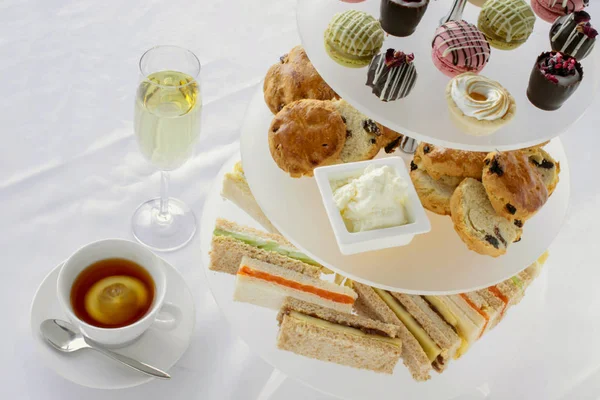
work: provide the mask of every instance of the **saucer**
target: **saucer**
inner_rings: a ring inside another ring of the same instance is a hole
[[[40,324],[45,320],[51,318],[67,319],[60,306],[56,291],[58,275],[62,262],[46,276],[37,291],[31,306],[31,327],[34,340],[47,366],[64,378],[82,386],[101,389],[118,389],[132,387],[149,382],[152,378],[122,365],[95,351],[86,349],[71,353],[61,353],[50,346],[40,333]],[[195,323],[195,310],[192,295],[180,273],[172,266],[161,259],[165,267],[168,284],[165,300],[181,308],[182,318],[177,327],[169,331],[151,327],[136,341],[130,345],[115,351],[148,364],[167,372],[180,358],[185,352],[190,342]]]

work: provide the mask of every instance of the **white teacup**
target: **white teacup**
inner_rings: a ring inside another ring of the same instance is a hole
[[[77,326],[81,333],[94,341],[109,347],[117,347],[126,345],[134,341],[152,326],[162,329],[169,330],[177,326],[181,318],[181,310],[173,304],[165,302],[167,283],[165,271],[161,261],[149,250],[140,244],[126,240],[114,239],[108,239],[91,243],[82,247],[69,257],[60,270],[57,283],[57,292],[60,303],[63,309],[72,323]],[[91,325],[78,318],[74,313],[70,300],[71,288],[78,275],[91,264],[109,258],[123,258],[135,262],[148,271],[154,281],[155,289],[153,303],[149,311],[139,320],[129,325],[118,328],[102,328]]]

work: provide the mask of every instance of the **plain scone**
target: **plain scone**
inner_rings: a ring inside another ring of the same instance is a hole
[[[483,255],[495,257],[505,254],[511,243],[520,240],[522,229],[507,219],[498,215],[492,206],[482,183],[472,178],[465,178],[455,191],[450,201],[451,215],[455,230],[461,239],[469,249]]]

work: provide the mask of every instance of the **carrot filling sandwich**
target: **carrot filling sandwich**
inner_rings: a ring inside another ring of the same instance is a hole
[[[263,262],[247,257],[243,257],[237,273],[234,295],[234,300],[249,303],[268,308],[279,309],[287,296],[292,297],[343,312],[351,313],[357,295],[353,290],[345,286],[341,286],[331,282],[325,281],[273,264]]]

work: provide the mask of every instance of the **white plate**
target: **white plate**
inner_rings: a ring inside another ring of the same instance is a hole
[[[516,274],[533,262],[546,250],[559,232],[567,210],[570,190],[569,170],[565,153],[559,139],[554,139],[546,148],[561,164],[561,180],[552,196],[540,212],[525,224],[522,242],[513,244],[505,255],[497,258],[483,256],[469,250],[456,234],[450,218],[428,213],[432,229],[429,233],[416,236],[410,245],[406,246],[346,256],[340,252],[316,183],[313,178],[293,179],[277,167],[271,156],[268,146],[268,129],[273,116],[264,103],[260,87],[248,108],[242,131],[241,150],[244,170],[252,192],[261,208],[277,229],[294,244],[320,263],[343,275],[372,286],[409,293],[449,294],[474,290],[494,284]]]
[[[545,353],[547,343],[541,344],[525,328],[543,323],[541,310],[545,303],[547,283],[546,270],[531,287],[522,302],[508,311],[506,318],[492,331],[475,344],[462,359],[451,363],[447,371],[440,375],[432,371],[432,380],[422,383],[414,382],[405,366],[400,361],[391,376],[306,358],[276,348],[277,324],[276,311],[233,301],[233,295],[235,276],[208,270],[210,244],[216,218],[220,217],[260,229],[260,225],[230,202],[221,200],[220,191],[223,174],[231,170],[237,158],[233,158],[224,165],[207,197],[201,219],[200,236],[202,259],[209,287],[219,307],[234,330],[248,345],[251,349],[284,374],[320,391],[346,400],[383,399],[397,398],[404,399],[431,399],[446,400],[453,399],[462,394],[467,394],[465,400],[482,400],[488,398],[485,392],[494,391],[498,386],[511,387],[514,394],[539,393],[544,388],[528,387],[528,380],[522,378],[523,366],[533,366],[526,372],[542,379],[553,363],[540,362]]]
[[[45,320],[51,318],[67,319],[60,306],[56,293],[57,279],[61,263],[47,275],[37,291],[31,306],[31,326],[33,337],[39,351],[47,366],[65,379],[86,387],[102,389],[119,389],[136,386],[149,382],[153,378],[126,367],[92,350],[83,350],[73,353],[61,353],[46,343],[39,330],[40,324]],[[190,342],[195,323],[195,310],[192,295],[182,276],[173,266],[162,260],[167,274],[168,285],[165,301],[172,303],[181,309],[183,319],[175,329],[168,331],[151,328],[132,344],[116,351],[133,358],[147,363],[167,372],[180,358],[185,352]]]
[[[382,50],[392,47],[415,55],[415,63],[418,73],[417,83],[410,95],[402,100],[386,103],[379,100],[366,85],[367,68],[353,69],[338,65],[326,54],[324,46],[324,31],[335,13],[351,9],[364,10],[379,19],[380,0],[371,0],[356,4],[350,4],[335,0],[298,0],[297,5],[297,23],[302,42],[310,59],[327,83],[346,100],[365,114],[389,127],[414,138],[447,147],[469,150],[507,150],[521,148],[540,143],[564,133],[585,111],[592,103],[598,87],[598,64],[600,60],[600,52],[598,48],[582,62],[584,69],[584,79],[577,91],[558,111],[548,112],[537,109],[528,100],[526,94],[530,73],[537,57],[541,52],[550,50],[549,31],[551,25],[538,18],[533,33],[525,44],[515,50],[505,51],[492,48],[490,61],[481,74],[497,81],[507,88],[516,99],[518,112],[514,120],[491,136],[483,137],[470,136],[457,129],[450,121],[444,89],[450,79],[436,69],[431,59],[431,43],[440,19],[449,11],[452,0],[431,0],[424,16],[415,33],[409,37],[401,39],[387,34]],[[468,3],[463,16],[467,21],[476,24],[480,8]]]

